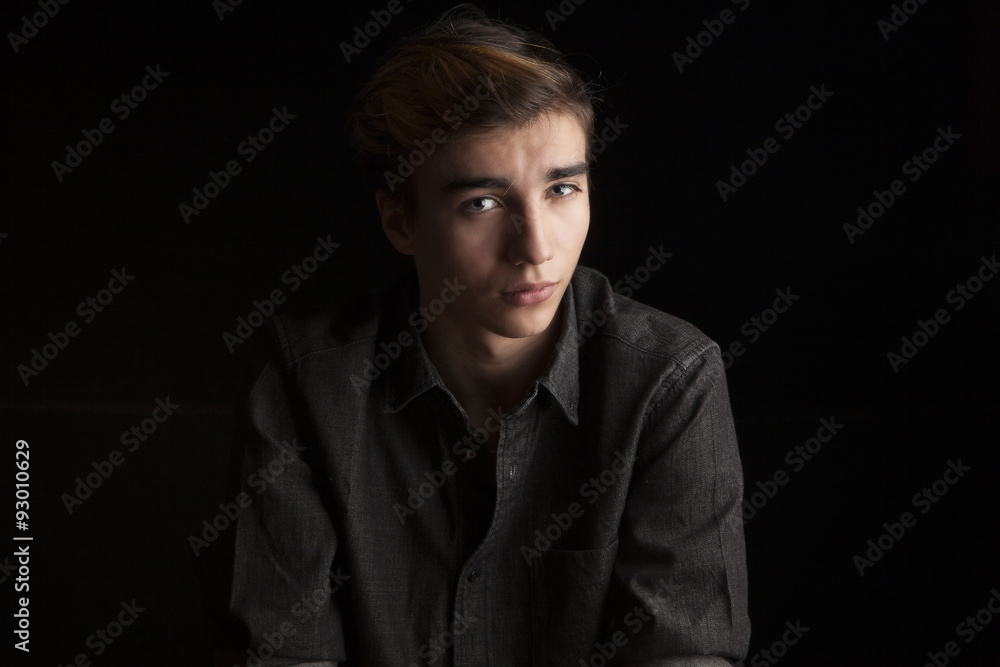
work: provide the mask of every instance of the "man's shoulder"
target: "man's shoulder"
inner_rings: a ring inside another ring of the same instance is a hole
[[[712,339],[691,323],[615,291],[607,278],[597,270],[579,265],[573,279],[577,324],[577,336],[581,343],[588,338],[600,338],[602,348],[626,355],[661,358],[686,366],[714,352],[719,348]]]
[[[347,297],[333,304],[292,309],[276,314],[269,319],[270,327],[285,364],[293,364],[313,356],[325,353],[335,354],[340,353],[349,354],[360,346],[371,345],[376,339],[387,309],[398,296],[392,286]]]

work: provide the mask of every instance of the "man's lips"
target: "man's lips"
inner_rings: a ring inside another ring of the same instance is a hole
[[[554,293],[556,282],[544,281],[545,282],[525,283],[518,284],[500,292],[502,298],[513,305],[522,306],[533,305],[545,301]]]
[[[541,281],[539,282],[518,284],[506,289],[500,291],[504,294],[523,291],[537,291],[549,286],[553,286],[558,283],[551,281]]]

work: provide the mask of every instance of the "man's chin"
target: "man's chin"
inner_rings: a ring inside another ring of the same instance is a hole
[[[494,333],[505,338],[516,339],[524,339],[540,335],[545,332],[545,328],[535,328],[519,327],[504,326],[494,329]]]
[[[540,309],[534,312],[529,312],[525,309],[519,312],[507,313],[493,328],[494,333],[509,338],[519,339],[542,335],[548,331],[555,322],[557,312],[550,309]]]

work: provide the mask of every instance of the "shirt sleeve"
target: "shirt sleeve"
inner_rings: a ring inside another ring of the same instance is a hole
[[[625,664],[648,666],[725,664],[745,657],[749,636],[745,550],[740,508],[743,480],[722,362],[717,346],[711,342],[693,362],[664,380],[645,417],[644,432],[638,444],[631,482],[619,532],[619,547],[609,599],[610,622],[626,645],[622,649]]]
[[[342,618],[334,594],[350,574],[332,571],[338,536],[316,480],[325,478],[318,469],[323,459],[315,444],[305,435],[287,380],[275,362],[267,363],[251,389],[237,427],[237,438],[243,442],[244,456],[240,474],[242,490],[236,501],[242,509],[236,526],[232,589],[229,609],[248,628],[251,640],[248,655],[257,658],[248,663],[269,667],[300,666],[329,667],[345,660]]]

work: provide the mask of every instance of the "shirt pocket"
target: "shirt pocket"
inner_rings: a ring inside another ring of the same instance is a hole
[[[577,667],[580,659],[590,655],[597,640],[605,600],[618,546],[616,541],[604,547],[591,550],[563,550],[549,549],[531,563],[531,615],[533,664],[537,667],[563,665]]]

